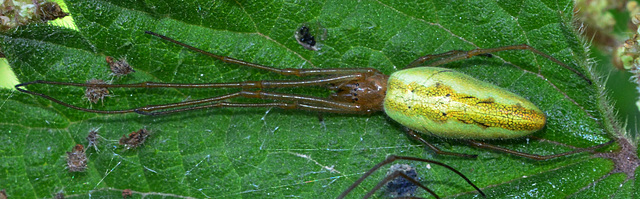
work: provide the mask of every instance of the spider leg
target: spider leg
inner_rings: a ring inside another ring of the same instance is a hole
[[[542,156],[544,155],[531,154],[512,150],[489,144],[483,142],[471,140],[466,141],[471,145],[475,147],[489,149],[506,153],[512,154],[518,156],[536,160],[546,160],[555,158],[569,155],[583,152],[587,151],[591,151],[610,145],[616,141],[610,141],[606,143],[586,148],[582,148],[567,152],[558,154],[550,155]]]
[[[361,113],[360,106],[351,103],[339,102],[321,98],[298,95],[265,92],[259,91],[242,91],[234,93],[203,99],[167,104],[146,106],[146,107],[132,109],[132,112],[148,115],[157,115],[209,108],[236,107],[277,107],[285,109],[293,109],[339,113]],[[275,100],[284,101],[291,101],[294,103],[240,103],[218,102],[220,101],[238,97]],[[178,109],[169,110],[173,108],[180,108]]]
[[[153,115],[151,116],[169,114],[180,112],[195,110],[213,108],[239,107],[275,107],[285,109],[291,109],[313,111],[320,112],[343,113],[352,113],[352,111],[347,111],[342,109],[327,107],[295,103],[277,103],[279,102],[271,103],[239,103],[221,102],[199,106],[190,107],[170,110],[162,111],[150,112],[146,112],[139,110],[134,110],[135,113],[146,115]]]
[[[33,84],[35,82],[29,82],[27,83],[19,84],[15,86],[16,89],[21,92],[33,95],[39,96],[61,105],[67,107],[82,111],[96,113],[114,114],[129,113],[134,112],[134,110],[133,109],[129,110],[113,110],[109,111],[101,110],[97,110],[80,107],[72,105],[57,99],[45,94],[31,91],[21,88],[19,87],[25,86],[29,84]]]
[[[340,68],[318,69],[305,69],[287,68],[281,69],[262,65],[244,61],[236,59],[229,57],[217,55],[192,46],[178,41],[166,36],[156,33],[149,31],[145,31],[146,34],[149,34],[179,45],[194,51],[201,53],[210,57],[215,58],[224,62],[229,63],[237,64],[259,69],[265,70],[279,74],[284,75],[306,76],[317,75],[337,75],[341,74],[364,73],[372,74],[378,71],[372,68]]]
[[[199,84],[194,85],[188,84],[166,83],[147,82],[136,84],[99,84],[79,83],[57,82],[40,80],[19,84],[14,87],[22,92],[42,97],[64,106],[82,111],[96,113],[112,114],[129,113],[134,112],[142,114],[163,114],[171,112],[176,112],[214,107],[277,107],[286,108],[293,105],[281,103],[277,105],[273,103],[261,105],[255,104],[247,105],[243,105],[236,103],[222,103],[206,105],[200,108],[192,107],[160,113],[149,113],[156,110],[167,109],[190,106],[224,100],[240,96],[251,98],[271,99],[289,101],[299,101],[304,103],[296,106],[303,110],[307,110],[340,113],[358,113],[363,112],[354,108],[358,106],[348,103],[343,103],[319,98],[295,95],[268,93],[253,91],[246,91],[204,99],[187,101],[183,102],[159,105],[153,105],[145,107],[122,110],[96,110],[75,106],[57,99],[45,94],[31,91],[21,88],[33,84],[42,84],[72,86],[83,87],[149,88],[224,88],[234,87],[246,89],[251,88],[256,88],[260,89],[265,88],[298,87],[324,85],[334,83],[340,83],[361,78],[361,74],[346,75],[306,80],[268,81],[253,81],[230,83],[221,83]],[[314,106],[319,104],[323,106]]]
[[[192,84],[173,83],[151,82],[146,82],[131,84],[103,84],[81,83],[62,82],[38,80],[19,84],[15,86],[16,88],[23,87],[34,84],[61,85],[65,86],[88,87],[111,88],[242,88],[246,89],[251,88],[256,88],[260,89],[269,88],[298,87],[321,85],[324,85],[334,83],[341,83],[347,81],[355,80],[363,76],[360,74],[352,74],[350,75],[344,75],[331,77],[327,77],[307,80],[294,80],[272,81],[250,81],[240,82],[218,83]]]
[[[419,158],[414,157],[402,156],[390,155],[383,161],[379,163],[366,172],[362,177],[357,180],[348,188],[337,197],[339,199],[346,197],[346,195],[352,191],[368,177],[374,172],[383,166],[391,163],[397,160],[404,160],[424,162],[439,165],[448,169],[454,172],[464,179],[467,183],[473,186],[482,196],[486,197],[486,195],[474,184],[465,176],[463,174],[452,167],[445,164],[437,161]]]
[[[569,70],[578,75],[590,84],[592,83],[586,76],[575,69],[570,67],[564,63],[551,56],[544,53],[526,44],[521,44],[519,45],[505,46],[501,47],[482,49],[475,49],[467,51],[455,50],[443,53],[431,55],[427,55],[419,58],[414,61],[408,65],[409,68],[417,66],[426,61],[429,61],[438,58],[443,58],[433,62],[428,65],[430,66],[438,66],[444,64],[469,58],[480,55],[485,55],[497,52],[511,50],[527,50],[544,57]]]
[[[405,131],[411,138],[416,140],[424,144],[430,148],[437,154],[442,155],[446,155],[462,157],[467,158],[475,158],[478,156],[476,155],[457,153],[453,152],[443,151],[434,145],[428,142],[418,135],[414,130],[405,127]]]
[[[456,50],[452,50],[447,52],[436,54],[431,54],[423,56],[415,60],[405,67],[406,68],[410,68],[419,67],[419,65],[427,61],[433,60],[433,59],[450,57],[454,55],[467,52],[468,51]]]
[[[420,187],[431,194],[432,195],[437,199],[441,198],[434,192],[415,179],[406,175],[406,174],[401,171],[394,171],[392,174],[388,175],[382,180],[362,198],[369,198],[378,190],[384,186],[384,185],[398,177],[401,177]]]

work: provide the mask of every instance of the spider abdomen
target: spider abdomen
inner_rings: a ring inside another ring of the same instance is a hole
[[[539,130],[545,126],[546,118],[543,112],[527,99],[489,83],[481,81],[469,76],[450,69],[433,67],[419,67],[396,72],[389,77],[387,92],[384,103],[384,109],[387,115],[401,124],[415,130],[448,138],[483,139],[512,138],[521,137]]]

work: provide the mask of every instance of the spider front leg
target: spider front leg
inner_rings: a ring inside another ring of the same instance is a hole
[[[358,106],[350,105],[346,102],[335,102],[330,100],[304,96],[268,93],[251,91],[246,91],[203,99],[168,104],[152,105],[137,108],[118,110],[98,110],[80,107],[64,102],[46,94],[40,93],[34,91],[26,90],[26,87],[33,84],[42,84],[56,86],[62,86],[106,88],[175,88],[179,89],[190,88],[228,88],[257,89],[274,88],[297,87],[319,86],[328,84],[339,83],[361,79],[364,74],[358,73],[353,74],[339,75],[306,80],[263,81],[255,81],[220,83],[192,84],[147,82],[132,84],[108,84],[76,83],[47,81],[39,80],[16,85],[15,87],[18,91],[42,97],[51,101],[67,107],[87,112],[107,114],[118,114],[135,112],[140,114],[153,115],[172,113],[205,108],[222,107],[278,107],[286,109],[296,109],[327,112],[342,113],[358,113]],[[213,102],[234,98],[240,96],[251,98],[272,99],[294,101],[299,101],[303,103],[292,103],[243,104],[223,102],[225,103],[207,104]],[[187,107],[202,104],[206,105],[191,107]],[[152,112],[157,110],[168,110],[166,111]],[[257,97],[260,93],[266,96]],[[316,106],[319,102],[323,106]],[[179,108],[181,109],[169,110],[167,109]]]
[[[241,91],[235,93],[198,100],[193,100],[182,102],[169,104],[155,105],[132,109],[136,113],[147,115],[160,115],[202,109],[213,108],[236,107],[275,107],[285,109],[292,109],[322,112],[341,113],[359,113],[364,111],[359,105],[350,103],[335,101],[314,97],[298,95],[277,93],[273,93],[258,91]],[[221,102],[221,101],[239,97],[284,101],[289,101],[287,102],[263,103],[243,103]]]
[[[429,66],[437,66],[457,61],[471,58],[475,56],[487,55],[491,55],[491,53],[510,50],[527,50],[544,57],[571,71],[579,76],[590,84],[592,83],[586,76],[575,69],[570,67],[564,63],[555,58],[540,51],[526,44],[521,44],[519,45],[515,45],[492,48],[480,49],[468,50],[470,51],[453,50],[448,52],[438,54],[428,55],[419,58],[414,61],[407,66],[409,68],[416,67],[425,62],[433,60],[438,59],[429,64]]]
[[[359,73],[370,74],[374,74],[379,72],[376,69],[370,68],[340,68],[318,69],[305,69],[287,68],[281,69],[272,67],[249,62],[229,57],[214,54],[198,48],[192,46],[178,41],[166,36],[156,33],[149,31],[145,31],[145,33],[158,37],[162,39],[176,44],[205,55],[222,61],[227,63],[231,63],[241,65],[273,72],[282,75],[306,76],[323,75],[339,75]]]
[[[486,143],[474,140],[466,140],[472,146],[479,148],[489,149],[506,153],[518,156],[536,160],[546,160],[566,156],[587,151],[593,151],[597,149],[605,147],[615,142],[614,140],[605,143],[590,147],[586,148],[581,148],[571,151],[558,154],[548,155],[542,155],[532,154],[521,152],[516,151],[509,149],[504,148]]]

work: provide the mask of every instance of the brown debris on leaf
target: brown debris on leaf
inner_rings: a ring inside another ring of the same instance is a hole
[[[103,100],[105,96],[109,96],[109,92],[106,87],[93,86],[89,86],[85,91],[85,96],[89,101],[93,103],[97,103],[100,99],[101,102]],[[87,81],[88,84],[105,84],[107,83],[102,80],[94,79]]]
[[[41,23],[46,22],[67,16],[70,14],[64,12],[58,4],[54,2],[47,2],[43,0],[5,0],[0,2],[0,30],[5,30],[32,23]]]
[[[133,72],[136,72],[129,64],[125,59],[120,59],[114,62],[114,58],[106,55],[105,59],[107,63],[108,63],[113,74],[113,75],[118,76],[123,76]]]
[[[149,131],[143,128],[135,132],[130,133],[128,137],[124,135],[122,137],[119,141],[119,144],[124,146],[126,149],[130,149],[135,148],[143,144],[148,136],[149,136]]]
[[[128,196],[132,196],[132,194],[133,194],[131,189],[126,189],[122,191],[122,197],[126,199]]]
[[[87,159],[83,145],[79,144],[77,144],[73,149],[71,152],[67,152],[67,167],[70,173],[71,172],[82,172],[86,170],[87,166],[88,159]]]
[[[36,7],[36,15],[44,22],[61,18],[65,17],[69,15],[69,13],[65,13],[57,3],[53,2],[46,2]]]
[[[4,189],[0,190],[0,199],[7,199],[8,197],[6,193],[6,191],[7,190]]]

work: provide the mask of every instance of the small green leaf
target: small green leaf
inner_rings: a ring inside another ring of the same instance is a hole
[[[380,113],[369,115],[323,114],[320,122],[319,114],[302,111],[258,108],[244,109],[211,109],[160,116],[146,116],[135,114],[107,115],[82,112],[13,90],[0,90],[3,101],[0,105],[0,189],[5,188],[10,197],[44,198],[61,191],[68,195],[86,197],[121,197],[122,190],[131,188],[137,196],[144,194],[163,197],[300,198],[332,198],[337,196],[367,170],[390,154],[427,158],[444,162],[461,171],[492,198],[562,198],[570,196],[591,195],[596,186],[599,194],[615,195],[625,180],[618,175],[605,177],[613,168],[613,162],[586,153],[545,161],[534,161],[502,153],[473,148],[459,141],[423,136],[444,150],[479,155],[475,160],[436,155],[404,134],[401,126]],[[26,26],[0,35],[0,46],[21,82],[44,80],[82,83],[92,79],[112,80],[116,84],[150,81],[184,83],[235,82],[239,81],[296,79],[242,66],[224,63],[144,33],[153,31],[217,54],[279,68],[326,68],[373,67],[389,75],[421,56],[453,50],[468,50],[526,43],[585,73],[587,54],[571,23],[574,1],[428,1],[417,3],[398,1],[251,2],[241,1],[207,1],[193,2],[165,1],[92,1],[72,0],[66,2],[79,31],[44,25]],[[609,141],[596,87],[570,71],[542,57],[526,51],[497,52],[492,58],[480,57],[451,63],[446,66],[507,89],[532,101],[548,116],[547,127],[526,139],[488,141],[499,146],[523,152],[547,155],[569,151],[576,147],[589,147]],[[105,110],[113,110],[199,99],[234,92],[238,89],[110,89],[110,96],[93,105],[84,98],[84,88],[34,85],[27,90],[44,93],[77,106]],[[422,182],[441,196],[478,197],[477,192],[451,171],[432,165],[409,163],[417,167]],[[82,173],[67,173],[65,154],[77,143],[85,145],[89,130],[98,128],[101,137],[97,150],[88,146],[89,169]],[[142,147],[126,150],[118,144],[118,138],[142,128],[149,129],[151,135]],[[318,51],[307,50],[296,42],[294,34],[302,24],[311,27],[320,46]],[[105,57],[125,58],[137,72],[122,77],[111,76]],[[362,196],[387,172],[381,170],[352,192],[350,196]],[[321,88],[277,89],[276,91],[326,97],[329,93]]]

